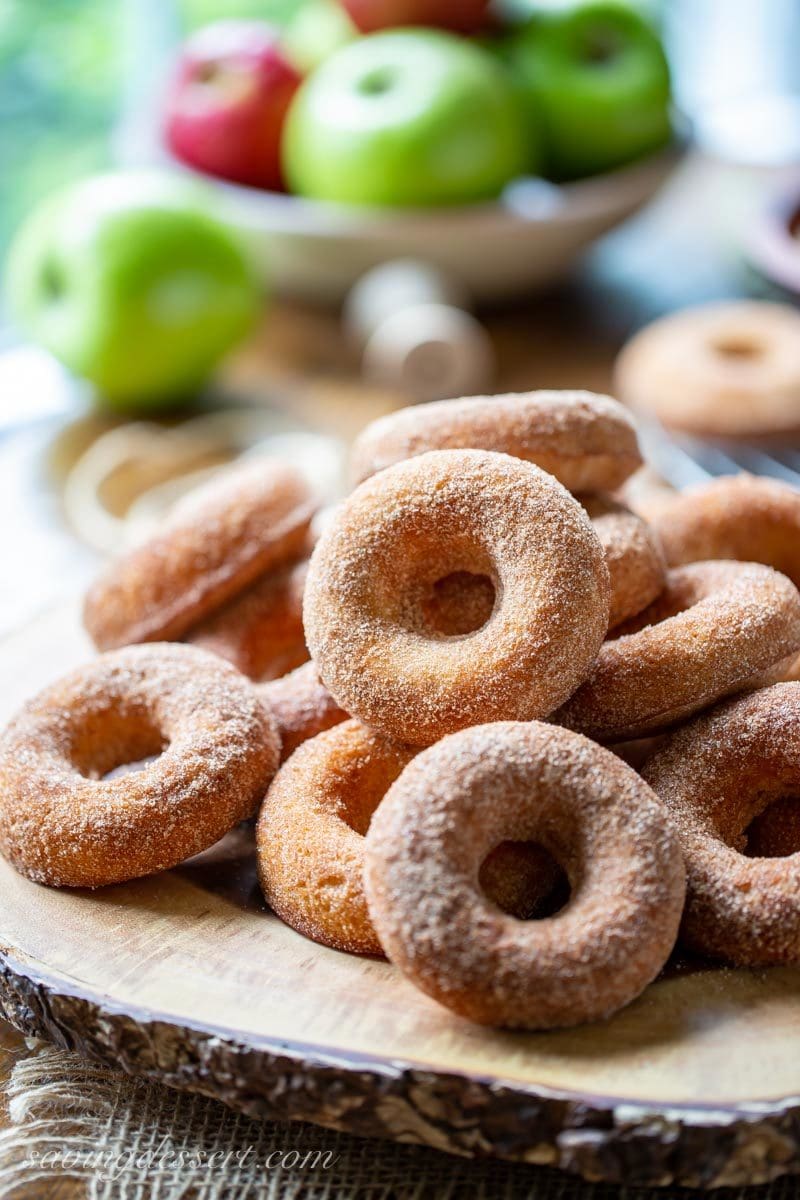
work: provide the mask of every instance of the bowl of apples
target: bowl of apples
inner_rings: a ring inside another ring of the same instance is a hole
[[[338,302],[365,272],[388,259],[422,258],[462,285],[479,302],[522,296],[555,280],[588,244],[649,201],[673,168],[679,151],[672,124],[669,70],[657,31],[635,0],[520,0],[498,12],[485,0],[310,0],[282,31],[258,21],[224,21],[197,31],[180,52],[165,98],[160,152],[177,168],[202,176],[215,191],[215,206],[245,236],[254,262],[277,291],[316,301]]]

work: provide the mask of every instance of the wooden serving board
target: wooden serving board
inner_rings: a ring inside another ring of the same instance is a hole
[[[676,963],[634,1004],[607,1022],[556,1033],[522,1034],[489,1031],[457,1018],[413,988],[391,965],[330,951],[298,936],[267,911],[257,889],[250,832],[243,827],[204,855],[167,874],[91,893],[48,889],[24,880],[0,859],[0,1011],[16,1026],[114,1066],[217,1097],[255,1116],[302,1119],[357,1133],[414,1141],[464,1155],[495,1155],[561,1167],[593,1179],[638,1183],[678,1183],[698,1187],[759,1182],[800,1168],[800,970],[749,971]],[[0,717],[3,723],[27,696],[92,653],[71,610],[47,614],[0,645]]]

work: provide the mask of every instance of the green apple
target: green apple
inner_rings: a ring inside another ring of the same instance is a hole
[[[77,374],[94,383],[99,404],[120,411],[151,410],[187,399],[201,386],[221,356],[251,328],[258,306],[257,288],[243,253],[232,233],[205,210],[202,193],[173,177],[149,172],[122,172],[92,177],[47,200],[26,222],[12,246],[7,277],[11,306],[25,331]]]
[[[315,69],[334,52],[359,36],[358,31],[350,18],[338,0],[307,0],[299,9],[284,31],[282,42],[284,53],[297,70],[305,74]]]
[[[284,131],[284,171],[291,189],[306,197],[333,202],[383,206],[421,206],[452,205],[489,199],[497,195],[509,180],[528,166],[526,129],[511,81],[502,65],[482,49],[452,34],[427,29],[400,29],[366,36],[337,51],[304,82],[292,101]]]
[[[545,138],[548,174],[560,179],[570,179],[610,170],[664,146],[671,139],[669,71],[660,40],[640,6],[620,0],[563,0],[556,4],[539,4],[524,24],[509,36],[507,51],[531,120]]]

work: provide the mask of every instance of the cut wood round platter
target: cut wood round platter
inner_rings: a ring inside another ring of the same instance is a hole
[[[560,1167],[595,1180],[705,1187],[757,1183],[800,1168],[800,970],[730,970],[704,963],[674,962],[640,999],[607,1022],[553,1033],[523,1034],[487,1030],[457,1018],[413,988],[390,964],[329,951],[292,932],[267,910],[257,890],[250,830],[241,827],[216,847],[172,872],[91,893],[50,889],[30,883],[0,859],[0,1010],[15,1026],[113,1066],[216,1097],[256,1117],[300,1119],[360,1134],[422,1143],[458,1154],[499,1156]],[[3,723],[27,696],[92,653],[71,608],[50,612],[0,644],[0,713]]]

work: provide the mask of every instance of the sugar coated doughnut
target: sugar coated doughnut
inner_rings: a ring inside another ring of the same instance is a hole
[[[653,416],[669,427],[699,435],[745,437],[792,432],[800,430],[800,314],[790,306],[758,301],[736,301],[692,308],[661,318],[636,335],[621,352],[616,365],[616,387],[621,399],[636,409]]]
[[[503,722],[462,730],[419,754],[389,789],[367,832],[364,881],[370,914],[386,954],[414,984],[457,1013],[484,1024],[533,1029],[566,1026],[607,1016],[634,999],[663,967],[676,938],[684,899],[685,879],[679,844],[664,810],[646,784],[616,756],[572,732],[536,722]],[[565,870],[571,885],[570,900],[556,915],[524,923],[502,912],[479,890],[478,869],[490,849],[506,840],[540,842]]]
[[[606,494],[577,497],[589,515],[605,553],[610,579],[610,628],[637,614],[657,598],[665,585],[666,567],[660,543],[643,519]],[[494,589],[489,577],[457,572],[436,582],[424,604],[425,620],[438,632],[450,635],[470,633],[486,623],[494,606]]]
[[[527,460],[552,474],[571,491],[613,491],[642,464],[635,427],[629,413],[611,397],[583,391],[536,391],[525,393],[437,401],[405,408],[369,424],[355,441],[351,457],[351,472],[356,483],[392,464],[435,449],[477,449],[497,451]]]
[[[392,741],[351,719],[305,742],[277,774],[265,796],[256,827],[258,868],[262,889],[270,906],[285,922],[305,936],[336,949],[377,956],[383,953],[370,918],[363,890],[364,837],[374,813],[387,790],[419,750]],[[496,905],[522,918],[539,910],[554,893],[564,874],[556,862],[540,845],[504,841],[491,852],[481,867],[480,884]]]
[[[305,742],[280,769],[265,798],[257,821],[256,836],[259,878],[266,900],[281,919],[305,936],[329,946],[354,953],[377,955],[383,954],[368,913],[362,885],[364,837],[373,814],[386,791],[416,751],[368,730],[357,721],[349,720]]]
[[[211,845],[241,820],[253,814],[278,764],[279,743],[274,721],[246,680],[227,663],[198,649],[177,643],[132,647],[100,657],[43,691],[23,708],[0,740],[0,849],[20,872],[39,882],[60,886],[98,887],[169,868]],[[109,779],[103,777],[122,763],[138,762],[153,755],[159,756],[140,771]]]
[[[224,657],[252,680],[267,680],[280,677],[308,660],[302,625],[302,600],[307,568],[307,558],[271,570],[211,616],[191,629],[186,641]]]
[[[307,662],[284,676],[258,686],[256,690],[275,718],[281,742],[281,761],[285,760],[305,741],[345,720],[348,714],[340,708],[320,679],[316,665],[312,662]]]
[[[786,577],[763,565],[728,562],[696,563],[669,571],[664,593],[639,616],[621,626],[604,645],[587,678],[554,719],[601,741],[625,740],[661,730],[724,697],[761,681],[775,681],[800,648],[800,593]]]
[[[609,627],[613,628],[623,621],[638,614],[657,598],[664,588],[666,579],[666,566],[659,541],[642,518],[608,496],[597,495],[579,497],[591,520],[605,553],[610,579],[610,602]]]
[[[97,647],[104,650],[139,642],[177,639],[269,569],[301,555],[316,505],[302,476],[294,469],[273,460],[258,460],[232,469],[181,499],[159,534],[110,565],[90,589],[84,605],[84,622]]]
[[[687,866],[687,897],[681,939],[694,950],[743,966],[800,963],[800,853],[775,858],[752,858],[742,853],[748,826],[777,800],[800,793],[800,684],[780,684],[725,703],[674,733],[644,768],[644,776],[669,809],[675,821]]]
[[[548,714],[565,700],[586,674],[607,630],[609,582],[602,548],[583,509],[556,480],[531,464],[490,451],[434,451],[399,463],[366,480],[342,505],[312,555],[304,600],[304,622],[308,646],[324,683],[343,709],[386,735],[410,744],[426,744],[470,724],[506,718],[529,719]],[[431,628],[425,617],[425,600],[439,580],[459,571],[491,578],[496,598],[489,620],[478,630],[450,638]]]
[[[670,566],[709,559],[724,559],[765,563],[788,576],[796,585],[800,585],[800,491],[779,481],[743,473],[737,476],[722,477],[679,493],[659,514],[653,523]]]

